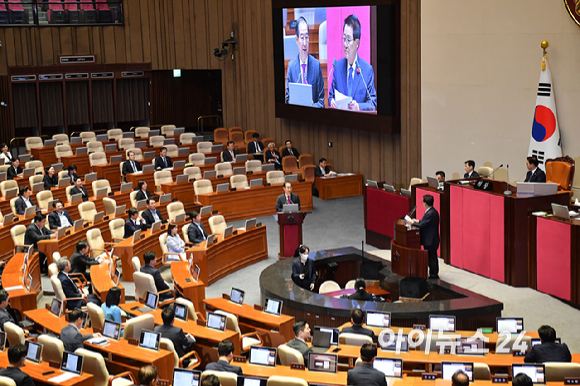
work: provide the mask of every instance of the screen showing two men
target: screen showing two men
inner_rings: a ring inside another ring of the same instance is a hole
[[[160,342],[161,334],[151,331],[143,329],[140,334],[140,338],[139,345],[141,347],[158,351]]]
[[[337,369],[337,354],[329,354],[315,353],[311,352],[309,355],[308,371],[313,371],[333,373],[336,373]]]
[[[386,377],[397,378],[402,378],[402,374],[403,364],[402,359],[382,358],[375,358],[373,365],[374,368],[384,373]]]
[[[468,377],[470,382],[473,382],[473,371],[474,365],[473,363],[459,362],[442,362],[442,378],[446,380],[451,380],[453,375],[460,370],[465,373]]]
[[[265,303],[264,308],[264,312],[280,316],[283,302],[281,301],[276,300],[268,298],[267,297]]]
[[[523,323],[523,318],[496,318],[496,333],[508,332],[514,334],[518,334],[523,331],[524,326]]]
[[[431,331],[455,332],[455,316],[436,316],[430,315],[429,318],[430,322],[429,323],[429,327]]]
[[[367,326],[371,327],[388,328],[390,327],[390,313],[377,312],[369,311],[366,315],[366,322]]]
[[[172,385],[187,386],[198,386],[200,383],[201,372],[196,370],[189,370],[178,368],[174,368],[173,380]]]
[[[534,384],[546,384],[545,377],[545,366],[540,364],[512,364],[512,373],[513,377],[514,377],[521,373],[528,375]]]
[[[250,356],[249,363],[255,365],[269,366],[274,367],[276,363],[276,352],[277,352],[276,348],[264,347],[251,347],[250,352]]]
[[[241,305],[243,304],[243,301],[245,292],[241,290],[234,288],[232,288],[231,291],[230,297],[230,301],[231,301],[236,304]]]
[[[314,330],[314,334],[313,341],[317,341],[320,339],[314,339],[323,333],[330,334],[331,334],[330,343],[330,345],[337,346],[338,344],[339,329],[337,328],[324,327],[320,326],[315,326]]]
[[[64,352],[62,361],[61,366],[61,370],[66,371],[77,374],[81,375],[83,361],[83,357],[69,352]]]

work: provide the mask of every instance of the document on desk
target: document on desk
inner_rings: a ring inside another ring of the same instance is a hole
[[[49,382],[60,383],[58,384],[63,383],[75,377],[78,377],[78,375],[73,373],[67,372],[64,373],[59,375],[48,379]]]
[[[335,102],[336,104],[338,109],[348,110],[348,104],[352,101],[352,97],[349,97],[341,93],[337,90],[335,90]]]
[[[4,288],[4,290],[9,291],[24,289],[25,288],[21,285],[17,286],[16,286]]]

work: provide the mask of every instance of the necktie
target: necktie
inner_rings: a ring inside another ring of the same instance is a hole
[[[288,202],[288,204],[291,204],[290,197],[291,196],[287,196]]]
[[[301,67],[302,65],[302,74],[303,84],[304,84],[308,83],[306,81],[306,64],[302,64]]]
[[[293,155],[292,149],[290,147],[289,151],[290,155]]]
[[[136,168],[135,164],[132,160],[131,162],[133,169],[133,171],[136,172],[137,171]]]
[[[260,143],[256,143],[256,148],[257,152],[260,152],[261,150],[259,144]]]
[[[166,159],[167,158],[163,157],[163,161],[166,168],[167,166],[167,164]]]
[[[233,162],[234,158],[234,155],[232,151],[230,151],[231,157]]]
[[[202,228],[201,224],[196,223],[196,224],[198,227],[202,235],[204,241],[206,239],[203,228]]]
[[[352,98],[352,88],[353,78],[352,80],[353,72],[353,67],[350,67],[348,73],[347,86],[348,92],[348,96],[351,96]]]

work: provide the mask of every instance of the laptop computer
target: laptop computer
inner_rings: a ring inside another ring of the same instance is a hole
[[[514,318],[506,317],[497,317],[496,320],[496,331],[498,334],[504,332],[508,332],[512,334],[518,334],[524,330],[524,322],[523,318],[519,317],[512,317]]]
[[[337,354],[331,354],[311,352],[309,353],[308,368],[309,371],[330,373],[335,374],[337,371],[337,361],[338,357]],[[375,358],[375,360],[379,358]]]
[[[40,192],[44,190],[44,184],[43,182],[33,183],[31,190],[32,188],[32,193],[35,194]],[[5,195],[6,197],[6,194]]]
[[[82,142],[82,137],[70,137],[69,141],[71,145],[74,144],[81,144]]]
[[[270,171],[274,171],[275,169],[275,165],[272,163],[266,163],[262,165],[262,171],[265,172]]]
[[[60,240],[61,238],[65,236],[67,229],[66,227],[60,227],[62,228],[58,228],[56,232],[56,240]]]
[[[192,370],[184,369],[176,367],[173,371],[173,380],[172,385],[197,386],[199,386],[201,382],[200,383],[201,375],[201,371],[197,370]]]
[[[185,167],[186,160],[178,160],[173,163],[173,169],[180,169]]]
[[[567,206],[553,203],[551,205],[552,211],[555,217],[562,218],[560,219],[570,220],[570,213]]]
[[[269,298],[266,297],[265,303],[263,308],[265,313],[272,314],[270,315],[280,316],[283,304],[283,301]]]
[[[512,376],[514,377],[521,373],[524,373],[529,376],[533,384],[546,384],[545,373],[545,364],[512,364]]]
[[[378,185],[376,181],[371,180],[367,180],[367,186],[373,188],[378,189]]]
[[[8,180],[7,179],[7,172],[0,172],[0,182]]]
[[[246,168],[244,167],[234,167],[233,170],[233,175],[245,175],[246,173]]]
[[[190,153],[190,149],[188,148],[178,148],[178,156],[186,156]]]
[[[55,147],[57,141],[54,139],[46,139],[44,142],[44,147]]]
[[[148,349],[156,351],[159,351],[160,344],[161,334],[150,330],[142,329],[140,335],[139,343],[139,347]]]
[[[261,187],[263,184],[263,178],[256,178],[258,179],[254,179],[250,180],[250,188],[257,187]]]
[[[145,200],[141,200],[137,201],[137,208],[135,209],[142,211],[140,210],[144,210],[147,206],[147,199],[143,199]]]
[[[153,164],[146,164],[142,166],[142,171],[143,173],[147,173],[154,172],[155,168]]]
[[[82,371],[82,368],[84,357],[80,355],[65,351],[63,352],[63,356],[60,368],[62,371],[69,372],[74,374],[81,375]]]
[[[152,225],[150,231],[151,229],[151,235],[152,235],[156,232],[160,230],[162,221],[160,219],[159,221],[155,221]]]
[[[35,168],[25,168],[24,170],[23,168],[23,172],[22,176],[25,177],[30,177],[34,175],[35,173]]]
[[[213,245],[214,241],[216,240],[216,236],[213,234],[209,234],[206,240],[206,248],[207,248],[212,245]]]
[[[121,193],[130,192],[134,189],[132,187],[133,183],[131,182],[127,183],[125,183],[121,184],[120,189],[120,191]]]
[[[75,232],[75,233],[79,231],[83,228],[84,220],[82,219],[77,219],[79,220],[75,220],[73,226],[73,232]],[[77,195],[80,196],[80,195],[81,194]]]
[[[390,320],[391,314],[389,312],[368,311],[366,315],[366,325],[369,327],[390,328]]]
[[[428,185],[429,187],[437,189],[439,186],[439,180],[435,177],[427,176]]]
[[[4,216],[3,223],[5,225],[11,224],[14,220],[14,215],[11,211],[10,213],[8,213]]]
[[[373,368],[374,368],[384,373],[386,378],[396,378],[401,379],[403,374],[403,363],[402,359],[396,358],[384,358],[376,358],[373,362]]]
[[[31,155],[29,154],[19,154],[18,156],[20,160],[21,165],[22,164],[31,160]]]
[[[531,341],[531,347],[533,347],[537,345],[541,345],[542,343],[540,338],[532,338]],[[561,344],[561,338],[556,338],[555,343]]]
[[[455,320],[455,316],[431,315],[429,317],[429,329],[432,331],[451,332],[455,332],[456,325]]]
[[[237,385],[235,386],[267,386],[268,379],[266,378],[260,378],[248,376],[239,376],[238,374],[237,381]],[[309,384],[312,386],[312,383]]]
[[[34,217],[33,216],[35,215],[36,211],[36,207],[34,206],[27,208],[26,209],[24,213],[24,218]]]
[[[401,195],[405,197],[409,197],[410,199],[411,195],[411,191],[407,189],[401,189]]]
[[[105,320],[101,334],[105,337],[114,340],[118,341],[120,336],[121,330],[121,323],[117,323],[109,320]]]
[[[325,332],[315,328],[312,339],[312,352],[320,353],[325,352],[329,349],[331,345],[330,343],[332,336],[332,332]]]
[[[223,332],[225,331],[226,325],[226,317],[225,315],[217,314],[212,312],[208,312],[207,323],[207,327],[210,328]]]
[[[248,159],[248,155],[246,154],[238,154],[235,158],[235,162],[246,162]]]
[[[277,349],[273,347],[262,347],[252,346],[250,349],[249,364],[253,365],[257,365],[273,367],[276,365]]]
[[[135,148],[146,148],[147,144],[147,141],[135,141]]]
[[[123,138],[134,138],[135,136],[133,131],[129,131],[131,132],[123,132]]]
[[[14,188],[6,190],[4,196],[6,200],[8,200],[12,198],[17,196],[18,192],[18,188]],[[36,185],[40,184],[41,188],[42,191],[44,187],[44,185],[41,181],[41,183],[35,184]]]
[[[86,147],[78,147],[76,150],[76,154],[77,156],[82,155],[87,155],[88,153],[88,148]]]
[[[482,339],[470,337],[461,337],[456,339],[457,344],[456,347],[456,355],[479,355],[483,356],[485,354],[484,349],[485,342]]]
[[[135,231],[132,237],[132,244],[136,244],[139,240],[141,235],[141,229],[139,229]]]
[[[185,127],[176,127],[174,130],[174,135],[177,136],[178,136],[184,133],[185,131]]]
[[[442,362],[442,378],[445,380],[451,380],[453,375],[456,372],[460,370],[464,372],[468,377],[470,382],[474,381],[473,375],[473,371],[474,365],[472,362]]]
[[[218,184],[216,187],[216,193],[224,192],[228,192],[229,190],[229,183],[225,182],[227,183]]]
[[[230,297],[230,301],[235,304],[239,305],[243,305],[244,295],[245,297],[245,292],[241,290],[234,288],[231,289]]]
[[[212,211],[212,207],[211,205],[209,206],[205,206],[200,209],[200,212],[199,212],[202,217],[206,216],[211,215]]]
[[[28,360],[35,363],[40,363],[43,346],[42,344],[37,343],[27,340],[25,340],[26,354],[26,360]]]
[[[175,144],[175,138],[165,138],[164,141],[164,145],[171,145]]]
[[[159,296],[156,294],[147,291],[145,298],[145,306],[137,309],[143,313],[154,311],[157,309]]]
[[[320,333],[330,333],[331,335],[330,344],[333,346],[338,346],[339,335],[340,331],[338,328],[327,327],[321,326],[315,326],[314,328],[315,334],[317,330]]]
[[[169,203],[171,200],[171,193],[167,193],[169,194],[164,194],[160,196],[159,204],[161,205],[167,203]]]
[[[93,173],[89,173],[85,175],[84,182],[87,183],[92,183],[92,182],[97,180],[97,173],[95,172]]]
[[[284,204],[283,207],[283,213],[298,213],[299,211],[298,204]]]
[[[159,136],[160,132],[160,130],[158,129],[153,129],[149,131],[149,137],[158,136]]]
[[[189,175],[185,174],[181,174],[176,176],[176,183],[188,182],[189,180]]]
[[[191,138],[192,143],[196,143],[204,141],[203,140],[203,136],[196,136]]]
[[[57,173],[63,170],[64,168],[64,167],[63,163],[56,163],[51,165],[53,167],[54,167],[56,173]]]
[[[145,151],[143,154],[143,158],[146,159],[151,159],[155,158],[155,151]]]
[[[223,239],[225,239],[232,236],[233,232],[233,225],[226,227],[223,232]]]
[[[50,313],[59,318],[60,318],[62,311],[62,301],[58,299],[54,298],[53,297],[52,302],[50,308]]]
[[[216,152],[220,152],[224,149],[223,145],[219,144],[217,145],[212,145],[211,152],[215,153]]]
[[[218,173],[214,170],[207,170],[209,171],[204,171],[203,176],[204,179],[211,179],[216,178],[217,174]]]
[[[292,175],[286,175],[285,178],[285,182],[296,182],[298,178],[299,177],[295,174],[290,174]]]
[[[178,303],[174,303],[175,318],[184,322],[187,322],[188,311],[186,307],[186,306],[183,305]]]

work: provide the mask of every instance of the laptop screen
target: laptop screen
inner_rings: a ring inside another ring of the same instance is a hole
[[[196,263],[195,265],[194,263],[193,268],[191,271],[193,279],[193,280],[197,282],[199,279],[200,268]]]
[[[532,338],[531,341],[531,346],[534,347],[534,346],[542,344],[541,339],[539,338]],[[555,343],[561,344],[561,338],[556,338]]]
[[[366,315],[366,325],[370,327],[390,328],[390,318],[391,314],[388,312],[383,312],[369,311]]]
[[[184,305],[175,303],[174,306],[175,314],[175,318],[183,321],[187,321],[187,309]]]
[[[402,352],[407,352],[409,351],[408,340],[408,335],[406,334],[401,334],[400,340],[398,333],[393,340],[393,342],[384,346],[381,342],[381,349],[385,351],[397,351],[397,346],[399,346],[399,351]]]
[[[254,365],[258,365],[275,367],[276,361],[276,355],[277,349],[270,347],[251,347],[250,352],[250,356],[249,363]]]
[[[481,339],[470,337],[462,337],[456,339],[457,343],[456,350],[456,355],[484,355],[484,341]]]
[[[73,373],[80,375],[82,370],[82,366],[84,357],[83,356],[68,352],[64,351],[61,366],[61,370]]]
[[[429,315],[429,326],[430,330],[434,331],[451,332],[455,332],[455,316],[451,316]]]
[[[157,305],[158,295],[150,292],[148,291],[146,295],[146,298],[145,305],[150,308],[155,309],[157,308]]]
[[[53,298],[50,309],[50,312],[56,316],[59,317],[61,316],[62,305],[62,301],[58,300],[60,299]]]
[[[513,334],[517,334],[523,331],[524,326],[523,323],[523,318],[514,318],[496,318],[496,332],[499,333],[504,332],[508,332]]]
[[[194,370],[180,369],[182,368],[174,368],[173,380],[172,385],[194,386],[198,386],[200,383],[201,371]]]
[[[339,330],[338,328],[334,328],[318,326],[315,326],[314,334],[315,333],[319,332],[326,333],[330,333],[331,335],[330,344],[334,346],[338,346],[338,342]]]
[[[267,386],[267,379],[259,378],[244,376],[238,376],[237,379],[237,386]]]
[[[335,354],[315,353],[311,352],[309,353],[308,370],[311,371],[324,372],[333,373],[337,373],[337,355]]]
[[[214,313],[208,312],[207,325],[207,327],[222,331],[225,331],[226,325],[226,317],[227,316]]]
[[[234,288],[232,288],[231,291],[230,297],[230,301],[231,301],[236,304],[241,305],[243,304],[243,301],[245,293],[244,291]]]
[[[121,325],[120,323],[112,322],[114,321],[105,320],[102,331],[102,335],[108,338],[116,340],[119,340],[119,337],[121,329]]]
[[[279,316],[281,313],[283,302],[279,300],[269,299],[271,298],[266,298],[264,306],[264,312],[271,314],[273,314]]]
[[[143,348],[151,349],[157,351],[159,350],[159,346],[160,342],[161,334],[148,330],[142,329],[140,335],[139,346]]]
[[[468,377],[470,382],[473,382],[473,367],[474,367],[473,363],[461,362],[442,362],[442,378],[446,380],[451,380],[453,375],[456,372],[460,370],[464,372]]]
[[[524,373],[529,376],[534,384],[546,384],[545,377],[545,366],[542,364],[512,364],[512,376],[514,377],[521,373]]]
[[[375,358],[373,365],[374,368],[384,373],[386,377],[398,378],[402,378],[402,372],[403,366],[402,359],[382,358]]]
[[[26,359],[36,363],[39,363],[40,361],[42,349],[42,344],[35,343],[27,340],[25,342],[27,354],[26,355]]]

